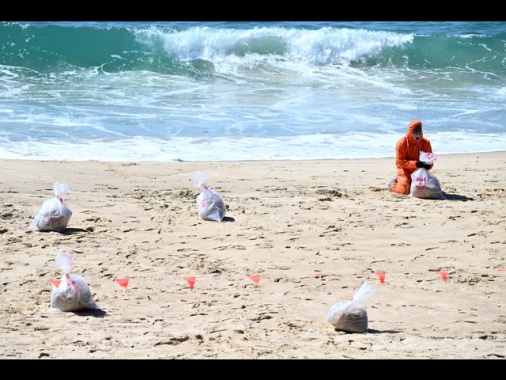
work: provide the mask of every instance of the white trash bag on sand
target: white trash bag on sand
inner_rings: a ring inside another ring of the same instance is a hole
[[[410,196],[423,199],[439,199],[443,200],[446,199],[442,191],[441,186],[437,178],[428,170],[424,168],[419,168],[411,174],[411,179]]]
[[[73,260],[73,256],[65,252],[60,252],[56,258],[56,264],[64,273],[58,286],[53,285],[51,296],[51,301],[50,305],[51,311],[60,312],[83,311],[89,309],[96,309],[97,305],[95,304],[90,290],[86,280],[83,276],[70,273]]]
[[[375,289],[371,285],[366,282],[362,286],[359,291],[355,294],[351,300],[346,302],[337,303],[330,307],[328,311],[328,320],[333,326],[336,331],[342,331],[350,333],[361,333],[367,331],[368,327],[368,317],[366,309],[363,303],[364,300],[375,293]]]
[[[61,196],[65,193],[69,193],[70,191],[68,184],[56,182],[53,185],[54,194],[55,196],[43,202],[41,207],[34,219],[29,226],[29,229],[43,231],[60,231],[66,229],[71,216],[72,212]]]
[[[225,215],[226,211],[226,206],[220,195],[215,191],[206,186],[206,182],[208,178],[201,172],[197,171],[193,177],[192,180],[195,187],[202,190],[200,194],[198,195],[196,200],[198,212],[203,219],[221,222]]]
[[[423,199],[440,199],[445,200],[446,198],[443,193],[439,182],[435,175],[425,168],[419,168],[411,174],[410,196]],[[429,165],[438,159],[433,153],[421,151],[419,157],[420,161]]]

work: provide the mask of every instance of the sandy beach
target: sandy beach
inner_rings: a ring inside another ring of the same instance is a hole
[[[506,152],[439,155],[432,172],[439,180],[447,200],[428,200],[389,193],[385,185],[395,173],[394,158],[344,160],[144,163],[2,160],[0,230],[2,246],[0,358],[7,359],[467,359],[505,359],[506,353],[506,198],[504,174]],[[52,282],[63,275],[54,260],[61,251],[74,255],[72,272],[86,277],[97,308],[79,312],[57,312],[50,310]],[[332,304],[349,301],[366,281],[376,290],[365,302],[369,327],[365,333],[336,332],[326,317]],[[53,196],[53,182],[67,183],[71,192],[62,197],[73,212],[66,231],[44,232],[27,229],[44,201]],[[208,186],[219,193],[228,207],[223,222],[203,220],[197,212],[196,199],[200,192],[190,180],[197,170],[208,176]],[[128,285],[120,286],[121,279],[128,279]]]

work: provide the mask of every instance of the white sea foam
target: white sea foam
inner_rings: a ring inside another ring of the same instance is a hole
[[[282,160],[339,159],[394,157],[394,145],[399,135],[386,134],[380,136],[368,134],[351,134],[341,137],[326,135],[295,136],[272,138],[194,138],[186,137],[163,140],[141,137],[136,137],[125,140],[112,140],[89,143],[73,143],[69,141],[55,141],[49,142],[29,141],[6,145],[4,142],[0,148],[0,158],[84,161],[92,160],[109,161],[157,161],[161,162],[180,161],[232,161],[255,160]],[[435,155],[462,153],[500,151],[506,147],[506,137],[499,137],[493,134],[485,135],[466,135],[457,137],[450,133],[436,133],[430,136]]]

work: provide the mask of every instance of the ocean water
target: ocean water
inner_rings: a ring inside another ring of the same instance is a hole
[[[139,161],[215,161],[394,157],[394,143],[405,133],[410,119],[420,119],[436,155],[506,150],[506,22],[117,22],[0,22],[0,158],[15,159]]]

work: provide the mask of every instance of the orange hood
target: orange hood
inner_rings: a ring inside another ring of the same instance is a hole
[[[422,122],[419,120],[413,120],[409,123],[408,128],[407,134],[408,138],[408,142],[410,138],[416,141],[416,139],[413,134],[414,129],[418,126],[422,127],[422,129],[420,133],[420,141],[423,137],[423,131]]]

